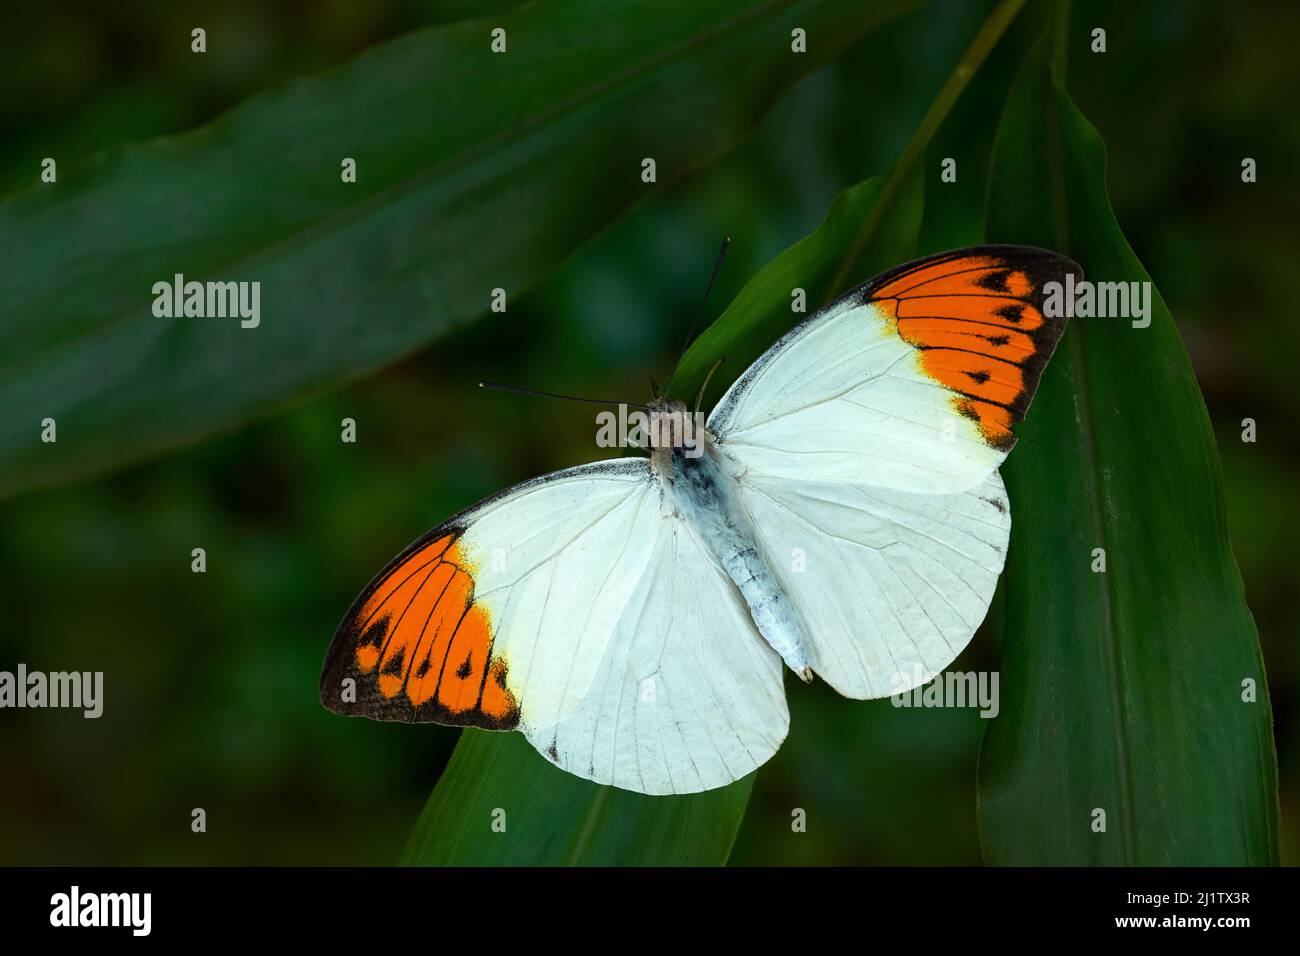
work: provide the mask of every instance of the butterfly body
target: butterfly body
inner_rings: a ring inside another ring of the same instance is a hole
[[[775,754],[789,730],[784,667],[853,699],[881,698],[918,687],[950,665],[970,641],[987,611],[1007,555],[1011,506],[999,472],[1067,319],[1052,312],[1043,288],[1082,271],[1064,256],[1031,247],[986,246],[943,253],[897,267],[833,300],[780,338],[730,386],[702,425],[675,399],[658,399],[648,407],[652,452],[569,468],[516,485],[441,523],[407,547],[364,588],[340,623],[321,669],[320,699],[335,712],[384,720],[521,731],[538,752],[561,769],[598,783],[650,794],[697,793],[741,779]]]
[[[665,502],[675,518],[683,522],[687,532],[697,535],[704,550],[715,560],[740,593],[761,636],[805,682],[812,679],[798,618],[771,569],[759,542],[752,519],[740,496],[738,470],[707,429],[701,429],[702,454],[691,456],[681,446],[659,450],[651,458],[651,469],[661,487]]]

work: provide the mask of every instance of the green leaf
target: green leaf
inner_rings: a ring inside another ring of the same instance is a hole
[[[1149,328],[1136,328],[1126,319],[1074,317],[1045,374],[1017,446],[1003,471],[1015,516],[1000,605],[1002,714],[986,729],[979,770],[979,823],[987,861],[1002,864],[1243,865],[1277,862],[1277,781],[1269,702],[1258,638],[1229,542],[1219,461],[1206,408],[1174,321],[1154,291]],[[1028,62],[1010,95],[997,139],[988,194],[988,240],[1053,247],[1079,261],[1090,281],[1150,281],[1117,225],[1105,187],[1105,150],[1099,135],[1052,77],[1042,50]],[[1105,573],[1093,573],[1094,548],[1105,549]],[[1105,833],[1092,830],[1097,809],[1105,811]],[[1244,681],[1253,682],[1257,699],[1243,702]]]
[[[466,731],[415,827],[401,862],[406,865],[722,865],[728,857],[748,801],[754,774],[718,790],[680,797],[650,796],[594,784],[559,770],[537,754],[522,735]]]
[[[338,70],[264,93],[198,131],[107,153],[82,167],[61,159],[58,180],[0,204],[0,357],[0,404],[13,412],[0,419],[0,495],[95,473],[247,421],[309,393],[361,376],[414,351],[450,327],[483,314],[496,287],[516,296],[639,200],[654,196],[736,143],[783,86],[832,59],[867,29],[903,11],[911,0],[781,0],[777,2],[649,0],[621,4],[616,16],[596,0],[553,0],[524,6],[488,20],[463,21],[408,35],[369,51]],[[260,325],[244,329],[236,319],[155,317],[153,286],[180,273],[187,281],[260,281]],[[791,53],[791,30],[798,25],[812,37],[807,54]],[[489,29],[505,28],[508,53],[491,52]],[[58,421],[58,443],[41,443],[41,419]],[[357,183],[340,181],[343,157],[357,161]],[[644,157],[656,159],[658,183],[641,182]]]
[[[878,220],[879,225],[864,234],[863,227],[885,193],[887,178],[877,177],[844,189],[833,201],[828,214],[818,229],[773,259],[750,280],[718,318],[696,338],[684,356],[673,379],[674,393],[693,400],[709,369],[719,358],[725,361],[710,383],[707,395],[715,399],[780,336],[843,290],[842,276],[848,275],[853,285],[913,256],[924,202],[920,175],[906,174],[896,199],[888,200],[891,214]],[[795,290],[804,291],[804,312],[793,312]]]

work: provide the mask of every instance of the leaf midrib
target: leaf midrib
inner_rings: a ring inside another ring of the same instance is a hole
[[[571,867],[580,865],[582,858],[585,854],[589,845],[597,823],[606,805],[611,787],[607,786],[601,786],[592,802],[575,842],[566,864]]]
[[[1133,814],[1133,795],[1122,687],[1123,677],[1114,612],[1116,601],[1108,568],[1102,572],[1099,592],[1103,632],[1103,648],[1110,694],[1112,735],[1114,741],[1124,865],[1134,865],[1137,855]],[[1089,496],[1089,510],[1094,533],[1107,560],[1111,553],[1107,522],[1101,502],[1103,491],[1101,468],[1096,449],[1096,428],[1085,359],[1082,329],[1076,325],[1071,336],[1071,360],[1081,413],[1080,432],[1083,453],[1092,490]],[[1064,179],[1064,145],[1061,127],[1063,103],[1057,94],[1049,112],[1052,128],[1049,140],[1053,156],[1049,168],[1059,248],[1069,248],[1068,199]]]

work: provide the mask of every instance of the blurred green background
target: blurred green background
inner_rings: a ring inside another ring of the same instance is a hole
[[[361,383],[311,399],[254,425],[105,478],[0,503],[0,666],[105,671],[106,716],[89,722],[73,711],[6,711],[0,741],[0,864],[394,863],[459,731],[342,720],[319,707],[316,679],[337,620],[372,574],[417,534],[477,499],[532,475],[595,458],[593,409],[478,391],[481,378],[640,402],[669,366],[724,234],[734,240],[707,315],[715,315],[759,265],[815,227],[840,188],[889,168],[992,3],[938,1],[893,22],[781,96],[748,142],[593,240],[530,294]],[[1300,29],[1293,3],[1136,5],[1106,0],[1074,10],[1069,88],[1109,146],[1111,194],[1119,221],[1173,311],[1195,365],[1221,447],[1233,540],[1267,662],[1280,766],[1283,862],[1300,862],[1300,728],[1295,541],[1300,539],[1295,371],[1298,332],[1291,280],[1300,257],[1296,50]],[[266,86],[338,65],[380,39],[509,3],[330,2],[56,3],[24,8],[0,40],[7,76],[0,94],[0,196],[31,187],[42,155],[77,155],[198,126]],[[793,729],[782,751],[760,772],[731,862],[745,864],[978,864],[973,780],[983,726],[974,710],[896,710],[886,701],[856,703],[789,681]],[[928,202],[922,244],[938,248],[979,242],[987,156],[1007,86],[1026,46],[1020,21],[993,53],[932,144],[925,163],[960,156],[960,179]],[[211,55],[200,72],[185,47],[161,40],[201,24],[249,39]],[[996,670],[999,648],[981,634],[952,667]],[[791,808],[809,809],[808,833],[790,833]],[[1241,157],[1258,160],[1259,183],[1240,183]],[[1107,29],[1107,53],[1089,53],[1088,30]],[[207,549],[208,573],[190,574],[190,550]],[[357,444],[339,443],[341,418],[357,420]],[[206,808],[208,834],[190,832],[191,808]],[[1258,421],[1258,443],[1241,443],[1242,418]]]

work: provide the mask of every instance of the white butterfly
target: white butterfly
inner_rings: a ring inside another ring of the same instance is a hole
[[[785,335],[734,383],[711,414],[699,445],[685,438],[646,457],[619,458],[562,470],[511,488],[444,522],[408,547],[369,584],[343,619],[324,662],[320,691],[323,705],[339,713],[501,730],[517,729],[557,767],[599,783],[650,794],[690,793],[723,786],[753,771],[775,754],[789,729],[782,663],[806,681],[817,675],[846,697],[865,699],[899,693],[954,661],[984,617],[1004,562],[1010,525],[1009,503],[997,469],[1015,441],[1009,427],[1022,418],[1066,321],[1043,313],[1044,285],[1080,270],[1063,256],[1027,247],[987,246],[950,252],[898,267],[839,298]],[[660,398],[649,407],[656,424],[685,413],[682,403]]]

